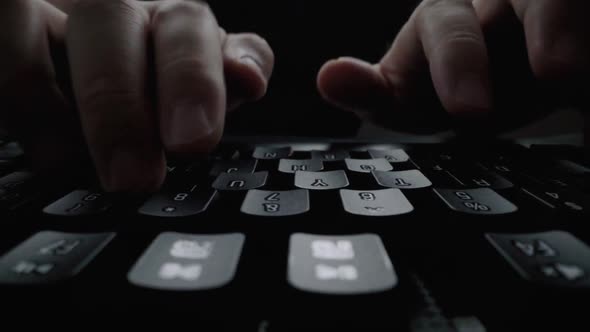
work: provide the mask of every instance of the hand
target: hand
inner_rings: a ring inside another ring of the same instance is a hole
[[[21,140],[28,151],[39,164],[52,165],[61,163],[87,146],[104,188],[109,191],[150,191],[159,188],[165,176],[165,151],[176,153],[200,153],[210,151],[221,138],[226,111],[246,102],[257,100],[264,95],[273,67],[273,54],[268,44],[259,36],[252,34],[227,34],[218,25],[208,6],[198,1],[169,0],[145,3],[131,0],[78,0],[67,13],[42,0],[2,0],[0,4],[0,74],[0,99],[8,106],[0,109],[0,126]],[[67,7],[72,1],[52,0]]]
[[[405,131],[421,131],[432,132],[449,128],[477,133],[493,133],[522,125],[545,114],[556,104],[588,104],[590,64],[590,1],[580,0],[424,0],[416,9],[398,35],[392,46],[378,64],[372,64],[353,58],[341,58],[327,62],[318,73],[318,88],[323,97],[334,104],[390,128]]]

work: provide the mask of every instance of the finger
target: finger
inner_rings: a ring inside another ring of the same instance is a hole
[[[105,1],[97,0],[79,1],[72,10],[68,23],[67,38],[68,53],[70,58],[74,90],[86,139],[101,180],[107,191],[143,191],[156,189],[162,183],[164,176],[164,158],[159,138],[155,115],[146,94],[147,68],[147,48],[149,20],[149,14],[134,1],[128,0]]]
[[[45,2],[26,0],[10,0],[3,1],[0,13],[0,43],[3,47],[0,56],[0,98],[3,102],[4,106],[0,112],[0,125],[9,131],[11,135],[22,143],[33,166],[41,170],[61,168],[72,158],[79,158],[84,146],[76,129],[78,122],[59,85],[60,77],[54,61],[64,59],[56,59],[52,51],[63,49],[64,31],[67,15]]]
[[[470,117],[489,112],[492,107],[492,98],[487,49],[478,19],[470,0],[424,1],[413,17],[415,26],[416,37],[420,40],[428,62],[434,86],[441,101],[446,110],[453,114]],[[412,41],[407,47],[415,47]],[[404,49],[404,44],[399,46]]]
[[[587,16],[590,11],[590,5],[589,1],[569,0],[509,0],[524,26],[530,63],[533,70],[537,77],[544,79],[561,79],[575,77],[586,77],[590,70],[590,45],[588,41],[590,26]]]
[[[431,100],[429,83],[423,80],[425,69],[429,69],[435,91],[444,107],[449,113],[463,117],[472,117],[488,113],[492,107],[492,102],[487,51],[478,19],[470,1],[439,0],[423,2],[417,9],[398,35],[392,47],[379,63],[374,66],[362,62],[345,59],[336,60],[328,63],[320,70],[318,77],[318,88],[325,98],[338,106],[354,110],[375,109],[368,114],[379,113],[383,119],[384,107],[401,115],[407,126],[426,126],[428,130],[446,126],[446,119],[437,112],[427,110],[436,108],[436,103]]]
[[[226,103],[226,94],[223,70],[222,43],[216,20],[207,5],[198,2],[184,1],[171,1],[163,4],[156,9],[153,15],[152,24],[158,85],[160,129],[163,142],[167,150],[180,153],[205,152],[213,148],[219,140],[223,131]]]
[[[273,71],[274,63],[274,55],[272,49],[264,39],[257,35],[249,33],[229,34],[223,46],[225,75],[228,97],[228,109],[233,110],[243,103],[256,101],[262,98],[266,93],[269,81]]]

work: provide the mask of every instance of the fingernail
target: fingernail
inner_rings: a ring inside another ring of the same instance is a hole
[[[210,136],[215,129],[215,126],[210,119],[204,106],[200,104],[188,103],[179,103],[172,111],[170,123],[170,144],[178,146],[189,145],[199,140],[200,138]]]
[[[254,68],[262,74],[264,75],[261,63],[253,56],[248,54],[244,54],[239,57],[238,61],[251,67]]]
[[[481,77],[477,75],[469,75],[460,80],[456,88],[456,100],[460,105],[465,107],[467,111],[479,110],[485,112],[491,110],[492,104],[492,99],[489,90],[490,89],[488,85],[484,84]]]

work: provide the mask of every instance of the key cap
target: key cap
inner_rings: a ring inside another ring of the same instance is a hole
[[[590,199],[583,194],[570,192],[562,190],[555,190],[547,187],[530,185],[522,188],[521,191],[551,209],[558,209],[573,213],[586,213],[590,207]]]
[[[297,171],[295,175],[295,186],[305,189],[316,190],[327,190],[343,188],[348,186],[349,182],[347,177],[345,171],[341,170],[336,171],[316,172]]]
[[[495,172],[481,170],[463,169],[459,167],[457,168],[450,168],[448,171],[456,177],[464,185],[468,187],[475,188],[479,187],[486,188],[499,189],[497,190],[512,188],[514,185],[509,181]]]
[[[80,273],[102,250],[114,237],[115,233],[85,234],[78,234],[47,231],[43,231],[34,235],[12,250],[0,259],[0,284],[47,284],[66,280],[74,277]]]
[[[486,234],[486,238],[501,255],[523,279],[533,282],[553,286],[577,288],[590,288],[590,248],[584,243],[569,233],[561,231],[552,231],[548,232],[523,234]]]
[[[304,189],[300,189],[284,191],[266,191],[257,189],[248,191],[241,208],[242,212],[247,214],[261,216],[275,216],[280,217],[301,214],[309,211],[310,207],[309,198],[309,192]]]
[[[165,217],[185,217],[195,215],[205,211],[217,193],[215,190],[203,185],[194,185],[185,186],[173,185],[166,186],[158,193],[154,195],[138,209],[138,213],[148,216]]]
[[[159,235],[131,269],[128,275],[129,282],[135,285],[154,289],[176,291],[191,291],[204,290],[222,287],[228,284],[234,279],[245,239],[244,235],[239,233],[208,235],[197,235],[168,232]]]
[[[382,158],[378,159],[350,159],[345,159],[346,166],[351,171],[365,173],[370,173],[376,170],[385,171],[389,171],[394,169],[387,160]]]
[[[3,145],[4,146],[0,146],[0,159],[7,160],[14,159],[20,157],[25,153],[19,144],[15,142],[11,142]]]
[[[257,159],[250,159],[248,160],[235,160],[227,161],[227,160],[215,162],[209,173],[212,176],[217,176],[223,173],[253,173],[256,168],[257,163]]]
[[[256,147],[253,153],[253,158],[266,160],[273,159],[277,159],[288,158],[291,154],[293,150],[289,147],[277,148],[271,147]]]
[[[379,237],[373,234],[367,234],[344,236],[324,236],[299,233],[291,235],[289,250],[288,281],[294,287],[303,291],[330,294],[340,294],[344,295],[373,293],[385,291],[396,287],[398,280],[395,270]]]
[[[326,162],[336,161],[340,161],[345,160],[345,159],[350,157],[350,155],[348,151],[344,150],[329,150],[327,151],[312,151],[312,159],[317,159]]]
[[[278,168],[280,172],[287,173],[294,173],[298,171],[304,171],[315,172],[323,170],[323,164],[321,160],[317,159],[300,160],[290,159],[281,159],[279,163],[279,167]]]
[[[35,181],[35,177],[32,173],[24,171],[18,171],[0,178],[0,208],[11,210],[15,209],[25,204],[38,195],[38,191],[32,192],[31,188]]]
[[[370,150],[368,151],[371,157],[377,159],[382,158],[386,160],[391,163],[400,163],[409,161],[409,157],[405,151],[401,149],[396,149],[394,150]]]
[[[495,215],[512,213],[517,211],[518,209],[515,205],[491,189],[487,188],[479,188],[477,189],[454,190],[450,189],[434,189],[435,192],[452,210],[463,213],[482,215]]]
[[[235,191],[240,191],[254,189],[264,186],[266,182],[268,176],[268,172],[263,171],[250,174],[242,173],[221,173],[213,183],[212,187],[218,190]]]
[[[59,216],[73,216],[94,215],[102,213],[109,209],[112,205],[112,202],[106,194],[100,192],[85,190],[75,190],[58,200],[44,208],[43,212],[47,214]]]
[[[391,172],[379,171],[373,171],[372,173],[376,180],[378,184],[385,187],[401,189],[416,189],[421,188],[430,187],[432,184],[428,178],[426,178],[422,172],[418,170],[409,170],[405,171],[395,171]]]
[[[399,189],[387,189],[367,191],[359,191],[355,190],[341,189],[340,194],[344,208],[348,212],[355,215],[372,216],[390,216],[404,214],[411,212],[414,208],[404,195]]]

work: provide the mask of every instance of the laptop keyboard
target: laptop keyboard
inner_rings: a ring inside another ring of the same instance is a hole
[[[553,328],[561,330],[588,325],[582,313],[590,299],[590,235],[587,226],[590,203],[590,174],[581,149],[563,146],[534,146],[530,148],[507,144],[464,146],[449,144],[402,145],[337,143],[331,144],[224,144],[207,158],[172,160],[168,166],[168,176],[161,191],[152,195],[128,196],[102,193],[94,178],[83,172],[66,176],[45,176],[27,170],[20,148],[15,143],[0,144],[0,206],[2,213],[0,240],[0,289],[15,310],[54,310],[171,313],[213,322],[206,330],[275,331],[330,330],[437,331],[515,331]]]

